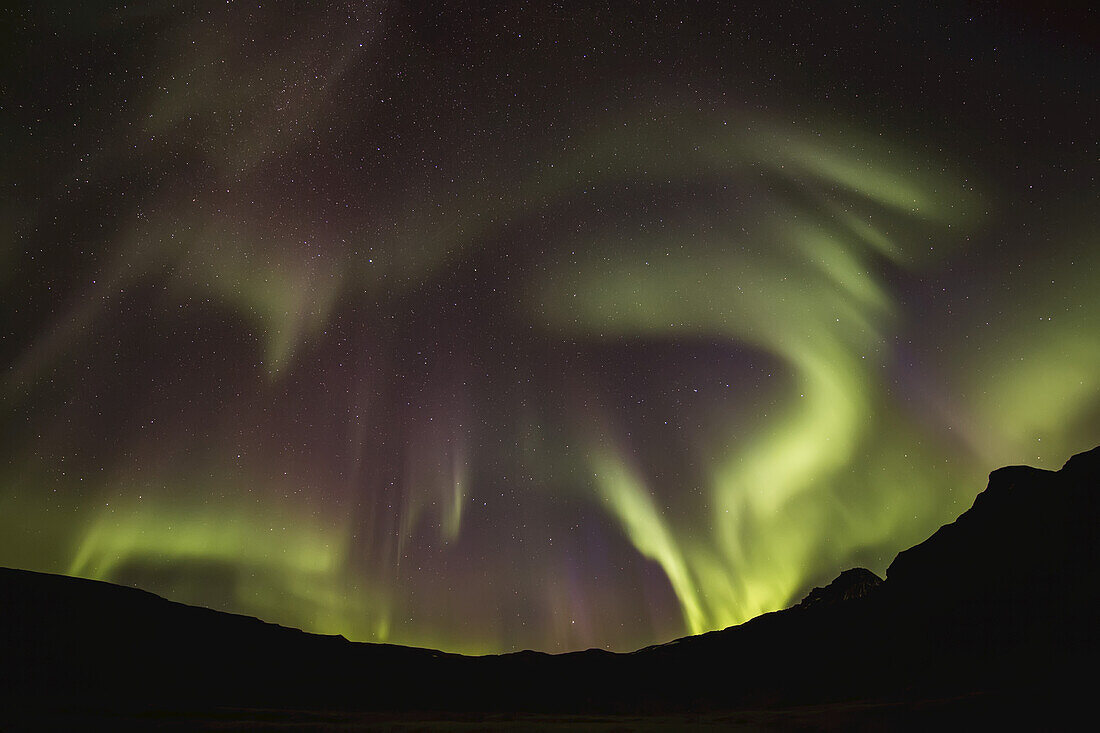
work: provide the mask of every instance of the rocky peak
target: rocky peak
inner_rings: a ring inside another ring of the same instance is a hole
[[[815,587],[810,592],[797,606],[799,608],[832,606],[845,601],[863,597],[883,583],[882,579],[866,568],[853,568],[843,572],[825,587]]]

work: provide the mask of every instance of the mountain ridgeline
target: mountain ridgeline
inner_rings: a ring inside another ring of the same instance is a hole
[[[994,471],[972,508],[920,544],[898,554],[882,580],[863,568],[846,571],[827,587],[814,589],[800,604],[730,628],[622,654],[593,650],[557,655],[529,652],[477,658],[385,644],[361,644],[268,624],[257,619],[178,604],[140,590],[100,582],[12,569],[0,569],[0,695],[14,708],[202,711],[219,708],[316,709],[391,712],[660,714],[820,705],[849,701],[907,701],[983,696],[1055,696],[1091,682],[1074,671],[1093,664],[1097,647],[1097,542],[1100,447],[1073,458],[1058,472],[1011,466]]]

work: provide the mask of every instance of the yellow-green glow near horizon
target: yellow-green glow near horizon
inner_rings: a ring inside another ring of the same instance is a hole
[[[169,597],[346,637],[484,654],[519,649],[633,648],[726,626],[784,606],[854,564],[882,573],[894,555],[965,510],[993,467],[1026,462],[1050,468],[1100,442],[1100,249],[1082,81],[1094,79],[1082,57],[1036,47],[1050,80],[992,23],[959,54],[947,40],[962,20],[920,16],[866,30],[867,20],[818,18],[804,27],[778,10],[683,8],[642,22],[607,9],[561,13],[552,6],[490,9],[476,17],[445,2],[431,18],[415,8],[370,8],[323,2],[285,10],[212,3],[193,12],[175,7],[17,14],[17,63],[5,72],[5,199],[0,254],[5,319],[0,334],[0,564],[134,584]],[[948,50],[929,60],[923,35]]]

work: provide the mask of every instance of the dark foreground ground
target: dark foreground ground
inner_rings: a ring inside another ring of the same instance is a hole
[[[782,733],[798,731],[839,731],[1048,730],[1071,730],[1077,720],[1073,713],[1055,706],[1041,711],[1032,703],[990,695],[972,695],[963,697],[916,702],[853,702],[800,707],[782,710],[747,710],[723,713],[660,715],[595,715],[490,714],[358,713],[272,709],[226,709],[207,713],[155,711],[122,715],[90,709],[65,713],[36,711],[13,720],[13,730],[218,731],[240,730],[305,732],[360,731],[411,733],[418,731],[453,731],[457,733],[564,730],[594,733],[664,731],[735,731],[747,733]]]

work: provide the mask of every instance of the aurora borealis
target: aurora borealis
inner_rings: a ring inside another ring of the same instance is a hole
[[[1100,332],[1095,49],[1066,14],[1029,12],[1011,3],[869,4],[667,4],[379,3],[23,3],[4,11],[2,321],[0,392],[0,564],[137,585],[171,598],[324,633],[473,653],[601,647],[624,650],[730,625],[787,605],[854,564],[882,573],[893,556],[967,508],[992,468],[1024,462],[1049,469],[1100,442]]]

